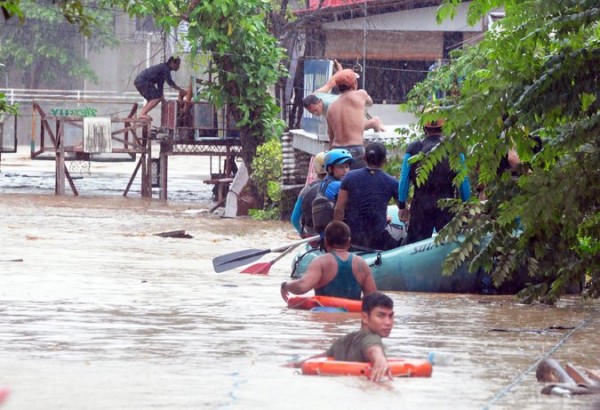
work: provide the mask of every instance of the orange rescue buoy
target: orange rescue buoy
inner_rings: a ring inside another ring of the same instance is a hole
[[[337,361],[330,357],[318,358],[306,360],[302,365],[302,374],[307,375],[336,375],[369,376],[371,369],[371,364],[367,362],[357,362]],[[392,358],[387,360],[393,376],[398,377],[431,377],[432,371],[432,364],[426,360],[418,359],[410,359]]]
[[[319,307],[344,308],[349,312],[360,313],[362,309],[362,300],[357,300],[325,296],[302,296],[298,297],[292,297],[288,299],[288,308],[310,310]]]

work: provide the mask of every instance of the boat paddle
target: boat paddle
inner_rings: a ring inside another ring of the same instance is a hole
[[[289,247],[274,259],[268,262],[260,262],[249,266],[240,272],[242,273],[255,274],[268,274],[271,266],[288,254],[293,250],[301,244],[296,244]]]
[[[318,235],[306,238],[287,245],[271,249],[262,250],[258,249],[249,249],[235,252],[213,258],[213,268],[217,273],[229,270],[248,264],[257,260],[264,255],[271,252],[287,251],[289,248],[293,248],[301,244],[317,240],[321,237]]]

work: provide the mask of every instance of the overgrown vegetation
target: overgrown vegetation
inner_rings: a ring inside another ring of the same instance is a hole
[[[173,30],[183,21],[189,21],[187,38],[190,43],[193,57],[200,55],[208,56],[210,63],[200,68],[216,80],[210,84],[206,97],[218,107],[226,107],[240,129],[243,160],[253,179],[253,161],[258,146],[271,139],[279,139],[286,125],[279,117],[279,107],[268,90],[287,73],[282,63],[285,58],[284,50],[270,33],[266,23],[274,21],[270,2],[261,0],[225,0],[180,2],[175,0],[143,0],[132,2],[121,0],[107,0],[102,7],[88,8],[79,0],[58,0],[55,7],[42,7],[38,14],[36,7],[30,7],[18,0],[8,0],[2,3],[2,11],[6,21],[14,16],[14,23],[43,16],[46,20],[61,15],[86,35],[91,33],[97,22],[107,29],[111,26],[102,21],[99,11],[108,6],[118,6],[135,16],[152,16],[157,26],[167,31]],[[39,64],[50,64],[41,60],[47,47],[34,52],[23,52],[23,47],[14,45],[17,38],[24,38],[34,46],[38,37],[30,33],[22,36],[13,36],[12,43],[6,43],[2,50],[4,56],[10,50],[16,63],[26,68],[32,81],[40,78]],[[61,51],[53,53],[57,62],[66,66],[65,71],[71,77],[75,75],[92,75],[78,60]],[[0,109],[7,110],[5,100],[0,95]],[[252,191],[260,200],[259,188],[254,184]],[[285,19],[287,4],[281,7],[281,18]],[[23,57],[23,61],[19,63],[17,57]],[[63,29],[55,31],[64,35]],[[31,64],[29,71],[24,64]],[[32,82],[31,87],[37,86]]]
[[[98,38],[92,42],[92,46],[106,40],[108,26],[104,13],[86,8],[81,0],[64,0],[33,2],[26,0],[5,0],[0,3],[0,9],[3,20],[3,28],[0,32],[0,53],[5,70],[17,70],[30,78],[33,82],[28,82],[29,87],[33,87],[50,72],[49,68],[58,64],[58,70],[73,76],[94,76],[86,61],[81,57],[73,54],[74,49],[71,43],[66,47],[61,47],[66,36],[65,30],[80,39],[80,35],[89,36],[94,32]],[[8,104],[5,94],[0,93],[0,113],[17,114],[18,106]],[[39,69],[45,67],[44,71]]]
[[[0,33],[0,49],[2,53],[2,61],[10,72],[19,74],[26,88],[69,88],[78,80],[86,79],[97,80],[96,75],[82,51],[84,47],[85,34],[90,36],[87,42],[87,49],[91,51],[118,44],[112,26],[113,15],[109,10],[98,7],[86,8],[85,31],[81,32],[82,28],[74,24],[67,24],[63,9],[59,7],[51,7],[52,1],[40,1],[22,0],[20,4],[26,12],[26,20],[22,21],[15,19],[5,22]]]
[[[504,6],[506,15],[477,45],[469,46],[448,64],[434,72],[411,92],[408,107],[415,112],[432,103],[429,97],[442,87],[448,94],[436,103],[439,109],[428,115],[447,119],[444,129],[447,136],[440,152],[457,159],[459,152],[466,152],[468,169],[479,171],[471,179],[485,187],[487,201],[483,206],[475,200],[468,203],[447,202],[459,215],[437,236],[441,240],[456,240],[459,233],[465,235],[461,247],[447,259],[443,270],[449,274],[461,261],[468,260],[472,271],[482,267],[489,271],[495,285],[500,286],[518,271],[525,271],[530,286],[519,295],[526,301],[538,299],[552,304],[573,284],[587,277],[585,296],[600,297],[599,217],[600,189],[598,178],[600,167],[600,24],[600,7],[595,0],[548,0],[504,1],[474,0],[469,7],[469,20],[474,23],[493,8]],[[515,176],[508,172],[498,172],[502,158],[514,147],[521,161],[521,169]],[[459,0],[445,0],[439,12],[440,19],[450,16]],[[427,157],[422,172],[440,159],[437,155]],[[458,162],[452,164],[455,169],[460,170]],[[540,148],[535,137],[542,141]]]
[[[258,147],[268,140],[280,137],[286,124],[279,118],[279,108],[269,90],[286,71],[281,63],[285,55],[275,38],[270,34],[265,22],[271,10],[271,3],[263,0],[224,0],[183,2],[167,0],[141,0],[133,3],[124,2],[124,6],[133,15],[153,15],[157,25],[167,30],[177,27],[182,19],[189,22],[187,38],[190,42],[192,56],[207,52],[212,63],[202,68],[205,73],[211,74],[215,81],[209,85],[207,93],[208,99],[218,107],[226,106],[240,130],[243,161],[254,181],[253,162]],[[255,184],[252,190],[253,194],[260,200],[259,187]]]
[[[255,219],[279,219],[280,213],[278,206],[281,199],[281,183],[283,158],[281,141],[272,139],[257,148],[257,152],[253,162],[253,167],[254,171],[253,176],[259,190],[259,194],[266,199],[264,209],[254,209],[250,210],[250,216]]]

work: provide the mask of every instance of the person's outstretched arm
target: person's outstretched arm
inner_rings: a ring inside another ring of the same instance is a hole
[[[334,221],[343,221],[345,216],[345,210],[347,203],[348,198],[348,194],[346,190],[340,189],[338,193],[338,197],[335,204],[334,213]]]
[[[363,90],[358,90],[361,91],[364,93],[365,103],[365,107],[370,107],[373,105],[373,101],[371,97],[367,92]]]
[[[408,198],[409,188],[409,182],[410,166],[409,160],[412,154],[406,153],[403,161],[399,183],[398,190],[398,196],[399,218],[402,222],[408,222],[408,212],[406,208],[406,202]]]
[[[290,221],[296,230],[301,236],[302,234],[302,229],[300,221],[301,221],[302,209],[303,197],[299,196],[296,202],[291,216]]]
[[[357,259],[356,263],[356,267],[357,271],[355,276],[361,285],[363,294],[363,297],[377,291],[377,287],[373,277],[372,272],[368,264],[362,257],[358,256],[353,257]]]
[[[289,362],[283,365],[282,367],[301,368],[304,362],[308,361],[309,360],[318,358],[327,357],[326,351],[322,353],[312,356],[311,356],[303,360],[294,362]]]
[[[459,191],[462,202],[465,202],[469,200],[471,194],[471,190],[470,181],[468,175],[465,175],[465,176],[460,186]],[[461,163],[464,168],[465,165],[465,158],[464,154],[460,154]]]
[[[379,382],[386,377],[392,380],[392,374],[388,364],[387,359],[384,353],[381,345],[375,344],[366,349],[365,355],[371,364],[372,368],[369,379],[375,382]]]
[[[287,281],[282,283],[280,289],[281,295],[284,301],[288,301],[289,297],[288,293],[299,295],[303,294],[314,288],[319,282],[322,276],[323,264],[322,258],[326,257],[326,255],[318,257],[311,262],[302,278],[288,282]]]
[[[324,85],[312,93],[329,93],[336,85],[336,74],[340,72],[342,68],[341,64],[335,60],[334,61],[334,68],[336,71],[328,80],[325,85]]]
[[[409,186],[409,178],[410,170],[411,164],[410,166],[409,159],[411,158],[411,154],[407,153],[404,156],[399,183],[398,194],[398,200],[400,204],[401,209],[405,207],[405,204],[408,198]]]

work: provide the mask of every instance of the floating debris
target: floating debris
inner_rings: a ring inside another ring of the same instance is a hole
[[[574,395],[579,395],[600,394],[600,383],[593,378],[599,370],[592,370],[583,368],[583,372],[569,362],[564,369],[555,359],[546,358],[538,366],[536,373],[537,380],[541,382],[548,382],[553,383],[543,387],[541,394],[556,395],[570,398]]]
[[[193,238],[193,237],[185,232],[185,230],[177,230],[173,231],[170,231],[158,233],[153,234],[156,236],[172,238],[183,238],[188,239]]]

